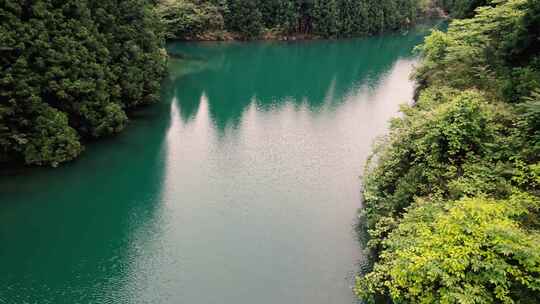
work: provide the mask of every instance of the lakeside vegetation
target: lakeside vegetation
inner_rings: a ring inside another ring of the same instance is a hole
[[[130,110],[141,105],[150,104],[159,100],[160,81],[165,72],[166,54],[164,49],[165,39],[236,39],[277,38],[288,35],[310,37],[345,37],[374,34],[389,30],[396,30],[414,24],[421,13],[435,4],[421,0],[335,0],[330,1],[286,0],[163,0],[65,1],[41,0],[37,1],[4,1],[0,3],[0,158],[0,163],[54,166],[74,159],[83,152],[86,141],[120,132],[127,125]]]
[[[447,32],[434,31],[419,48],[423,60],[414,75],[418,88],[418,99],[414,105],[402,107],[403,117],[392,120],[390,134],[379,143],[366,171],[363,193],[365,207],[362,212],[371,238],[369,244],[374,264],[370,272],[358,278],[355,290],[359,297],[369,303],[390,299],[394,303],[540,303],[540,32],[540,0],[506,0],[493,2],[489,6],[477,8],[473,17],[452,21]],[[460,12],[463,17],[472,14]]]
[[[368,35],[404,28],[414,24],[418,18],[429,6],[426,1],[415,0],[234,0],[162,0],[158,6],[158,12],[166,26],[169,38],[195,40],[268,39],[291,37],[309,37],[336,38]]]
[[[74,159],[83,151],[83,139],[103,137],[121,131],[127,124],[129,110],[140,105],[157,102],[161,78],[165,70],[164,38],[161,23],[154,10],[153,4],[146,0],[88,0],[65,1],[41,0],[37,1],[1,1],[0,9],[0,162],[10,161],[32,165],[55,165]]]
[[[157,11],[164,24],[167,38],[184,40],[232,40],[271,39],[342,38],[364,36],[405,29],[423,19],[447,17],[459,18],[470,17],[476,7],[488,4],[486,0],[290,0],[159,0],[157,7]]]

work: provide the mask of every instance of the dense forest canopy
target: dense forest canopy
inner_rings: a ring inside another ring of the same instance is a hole
[[[128,119],[127,111],[131,108],[158,100],[158,92],[166,58],[163,51],[164,41],[160,23],[151,3],[145,0],[96,0],[58,1],[54,0],[24,1],[0,1],[0,161],[12,160],[39,165],[54,165],[75,158],[84,149],[80,139],[105,136],[123,130]]]
[[[171,38],[188,39],[197,39],[209,33],[218,38],[226,32],[232,32],[246,39],[260,37],[266,33],[283,35],[294,34],[312,35],[323,37],[346,37],[379,33],[385,31],[398,29],[411,25],[416,21],[421,7],[426,6],[425,1],[413,0],[162,0],[158,10],[167,27],[167,32]]]
[[[437,7],[441,8],[447,13],[448,13],[454,18],[469,18],[474,16],[476,7],[489,5],[488,4],[492,2],[488,0],[437,0],[435,3]]]
[[[447,33],[434,31],[419,49],[423,59],[414,76],[418,84],[418,98],[415,105],[403,107],[404,116],[393,121],[390,134],[380,143],[366,173],[363,190],[365,205],[363,212],[371,238],[369,242],[375,263],[371,272],[358,279],[356,290],[359,296],[369,302],[390,298],[394,303],[540,303],[540,30],[540,0],[503,0],[476,9],[474,17],[452,21]]]
[[[301,35],[313,37],[344,37],[373,34],[406,27],[416,22],[420,12],[435,4],[426,0],[188,0],[107,0],[58,1],[54,0],[24,1],[5,0],[0,3],[0,162],[19,162],[34,165],[55,165],[76,158],[84,148],[82,142],[121,131],[127,123],[129,110],[137,106],[157,101],[160,81],[165,69],[166,54],[163,48],[165,38],[204,39],[208,33],[213,40],[227,36],[240,39],[250,39],[265,36]],[[458,2],[444,4],[450,8]]]

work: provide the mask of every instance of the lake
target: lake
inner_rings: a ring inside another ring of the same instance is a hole
[[[184,303],[203,304],[234,303],[347,304],[355,302],[352,290],[354,274],[365,261],[355,231],[357,209],[361,206],[361,175],[375,139],[386,132],[389,118],[398,115],[398,105],[412,101],[414,84],[408,78],[417,60],[412,51],[428,32],[425,27],[410,32],[367,38],[335,41],[220,43],[171,43],[168,47],[172,56],[168,76],[164,81],[160,103],[133,113],[131,122],[125,133],[90,144],[81,159],[57,169],[40,168],[2,174],[0,181],[0,303],[70,303]]]

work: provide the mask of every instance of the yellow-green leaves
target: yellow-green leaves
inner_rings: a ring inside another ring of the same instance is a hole
[[[540,55],[539,50],[540,0],[502,0],[478,9],[475,18],[453,21],[447,33],[434,31],[419,48],[423,60],[415,75],[418,85],[416,105],[402,107],[403,116],[392,121],[390,134],[376,149],[375,163],[369,164],[364,181],[364,216],[372,239],[368,243],[379,259],[372,271],[358,280],[356,291],[361,298],[373,303],[380,297],[389,297],[396,303],[540,303],[540,207],[538,198],[540,194]],[[466,3],[457,1],[455,6]]]
[[[375,264],[373,272],[362,278],[357,282],[356,293],[369,300],[372,291],[379,290],[388,295],[397,303],[533,303],[540,298],[522,299],[520,294],[528,292],[540,292],[540,234],[528,232],[520,226],[518,219],[529,212],[523,206],[529,204],[530,196],[519,195],[508,200],[498,201],[481,197],[464,199],[455,202],[429,203],[420,200],[405,215],[400,225],[383,243],[385,249],[379,262]]]

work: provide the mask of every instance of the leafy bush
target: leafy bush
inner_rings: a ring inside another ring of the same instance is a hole
[[[520,219],[530,213],[529,207],[533,206],[537,209],[540,205],[538,200],[528,195],[519,194],[501,202],[481,197],[475,198],[467,198],[454,202],[443,202],[419,200],[408,210],[397,229],[393,231],[383,243],[384,251],[371,273],[359,280],[355,290],[364,299],[374,302],[373,294],[386,294],[396,303],[538,303],[540,299],[540,234],[536,232],[529,232],[520,223]]]
[[[469,18],[474,16],[474,10],[478,7],[487,5],[489,2],[489,0],[440,0],[436,1],[438,5],[451,15],[454,18]]]
[[[449,185],[450,181],[457,179],[468,180],[475,178],[477,183],[482,184],[491,178],[491,174],[499,162],[505,162],[511,153],[511,138],[507,131],[512,124],[512,117],[505,105],[494,105],[487,103],[485,98],[480,92],[472,90],[461,92],[448,89],[436,90],[431,89],[424,91],[415,107],[403,107],[404,117],[394,120],[388,139],[379,146],[375,166],[370,165],[364,181],[365,213],[369,228],[374,228],[381,217],[397,217],[411,204],[415,196],[434,195],[451,195],[458,197],[464,194],[472,194],[468,190],[457,185]],[[481,166],[491,173],[471,176],[469,169]],[[373,230],[373,237],[377,240],[380,235]]]
[[[473,87],[484,90],[488,93],[501,99],[507,99],[509,94],[517,100],[522,97],[530,94],[530,90],[539,84],[538,71],[531,66],[514,66],[514,62],[509,60],[517,46],[527,43],[519,39],[535,41],[535,37],[523,36],[524,19],[527,15],[527,0],[510,0],[493,7],[480,7],[476,16],[470,19],[456,20],[451,23],[447,33],[436,31],[426,39],[425,43],[418,48],[423,57],[422,65],[415,71],[415,78],[420,85],[420,89],[432,85],[440,85],[449,86],[460,89],[465,89]],[[527,80],[528,85],[519,85],[520,81],[515,81],[515,76],[519,76],[521,80]],[[504,91],[511,93],[505,95]]]
[[[527,154],[534,158],[540,154],[540,88],[538,88],[532,92],[531,95],[523,98],[523,102],[517,106],[520,114],[520,118],[518,125],[522,130],[523,140],[532,143],[527,147],[528,149]]]
[[[395,303],[538,303],[540,291],[540,214],[539,210],[540,176],[540,71],[538,51],[539,32],[532,26],[540,24],[540,1],[506,0],[492,3],[491,7],[479,7],[474,18],[453,21],[447,33],[434,31],[419,48],[423,61],[414,74],[418,84],[416,105],[403,107],[403,117],[392,120],[390,135],[379,144],[368,166],[364,182],[364,209],[362,213],[371,238],[369,242],[374,262],[373,269],[358,280],[356,291],[361,298],[370,302],[391,300]]]
[[[82,152],[82,146],[79,142],[77,132],[68,126],[68,120],[65,114],[51,107],[43,106],[45,107],[34,120],[30,127],[30,132],[26,134],[12,134],[11,139],[14,147],[25,150],[17,151],[24,155],[26,164],[41,165],[49,164],[56,167],[60,163],[74,159],[78,154]]]
[[[166,33],[168,38],[182,39],[189,38],[195,38],[204,33],[210,31],[219,31],[224,29],[224,18],[221,8],[211,3],[202,1],[195,2],[184,0],[171,0],[164,2],[157,7],[157,12],[166,28]]]

